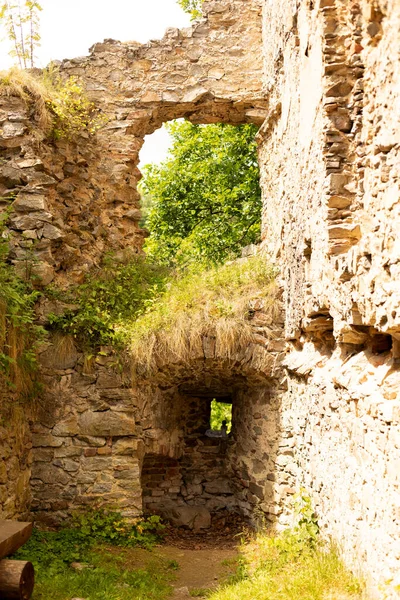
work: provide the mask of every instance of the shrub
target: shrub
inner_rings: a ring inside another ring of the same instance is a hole
[[[103,345],[122,345],[125,340],[125,323],[134,319],[153,303],[164,288],[168,272],[165,267],[159,267],[151,262],[145,261],[143,257],[137,257],[125,263],[116,263],[112,256],[108,256],[101,269],[87,277],[85,283],[68,291],[68,301],[77,307],[61,315],[50,315],[49,319],[53,328],[61,331],[66,335],[72,335],[85,350],[97,349]],[[57,290],[49,288],[46,293],[58,295]]]
[[[110,511],[102,509],[76,514],[70,526],[63,528],[58,531],[40,531],[35,529],[31,538],[14,556],[16,559],[29,560],[33,563],[37,572],[43,571],[56,573],[61,571],[73,562],[84,562],[89,560],[91,552],[96,544],[105,544],[123,547],[132,547],[136,546],[151,547],[159,538],[164,528],[159,517],[153,516],[146,519],[139,518],[132,522],[128,522],[118,511]]]
[[[102,510],[93,510],[75,516],[70,526],[57,531],[39,531],[35,529],[29,541],[12,558],[31,561],[34,565],[36,576],[34,598],[38,600],[68,600],[74,597],[83,597],[92,600],[141,600],[145,599],[162,600],[171,596],[169,582],[173,576],[174,566],[165,561],[156,565],[149,565],[145,568],[137,569],[129,553],[134,546],[150,548],[162,533],[162,526],[157,516],[146,520],[138,519],[130,524],[118,512]]]

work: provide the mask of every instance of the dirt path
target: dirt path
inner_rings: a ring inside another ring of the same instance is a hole
[[[172,598],[177,599],[182,599],[191,598],[190,592],[192,592],[214,588],[223,581],[236,570],[238,554],[237,550],[231,547],[227,548],[209,548],[195,549],[179,548],[172,546],[165,546],[159,549],[159,554],[170,560],[174,560],[179,564],[179,568],[176,573],[177,578],[173,585],[175,591]]]
[[[203,532],[197,533],[183,529],[167,528],[163,543],[155,547],[151,551],[140,548],[121,549],[109,548],[109,555],[119,556],[120,565],[130,569],[139,569],[143,568],[167,571],[173,576],[170,584],[174,590],[171,600],[183,600],[195,597],[205,597],[206,590],[214,589],[225,581],[237,571],[239,554],[238,550],[243,533],[247,531],[247,526],[243,520],[234,516],[229,522],[225,519],[221,519],[213,524],[213,528]]]

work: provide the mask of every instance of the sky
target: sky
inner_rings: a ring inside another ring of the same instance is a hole
[[[41,0],[43,10],[41,14],[41,46],[37,52],[38,60],[36,66],[44,67],[52,60],[58,60],[86,55],[91,45],[108,38],[124,41],[136,41],[144,43],[152,39],[160,39],[168,27],[185,27],[190,25],[189,16],[184,13],[174,0]],[[150,162],[158,162],[165,157],[170,141],[166,131],[162,128],[147,138],[141,152],[141,165]],[[9,45],[4,40],[0,44],[0,70],[11,66],[12,60],[8,55]],[[4,39],[4,31],[0,35]]]

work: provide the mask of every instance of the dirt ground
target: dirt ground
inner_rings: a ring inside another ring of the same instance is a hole
[[[120,555],[124,566],[131,569],[147,568],[150,564],[157,569],[173,565],[174,579],[171,584],[174,590],[171,600],[183,600],[195,597],[205,597],[207,590],[215,589],[237,571],[239,554],[239,545],[247,528],[245,523],[241,520],[227,521],[223,519],[218,522],[214,522],[210,530],[196,533],[182,528],[168,528],[162,542],[150,551],[139,548],[126,549],[121,556],[120,550],[109,548],[110,555]]]
[[[194,593],[203,590],[214,589],[237,571],[239,553],[238,547],[243,536],[248,529],[247,523],[237,515],[226,518],[214,519],[210,530],[196,533],[182,528],[177,529],[171,528],[167,531],[164,543],[158,550],[162,555],[170,560],[176,560],[179,566],[176,574],[177,578],[174,584],[174,599],[183,599],[193,597]]]
[[[176,528],[168,526],[163,537],[163,541],[150,551],[140,548],[125,549],[121,554],[121,549],[109,548],[109,555],[119,556],[122,566],[131,569],[138,569],[152,567],[157,570],[167,568],[174,573],[174,578],[171,584],[174,590],[171,600],[182,600],[197,597],[206,597],[206,591],[214,589],[236,573],[238,567],[239,551],[239,545],[250,529],[248,524],[241,516],[228,514],[213,518],[210,529],[196,532],[183,528]]]
[[[193,592],[215,588],[232,574],[236,571],[238,554],[237,550],[233,548],[208,548],[196,549],[178,548],[175,546],[165,546],[159,549],[161,555],[171,560],[176,560],[180,567],[176,572],[177,578],[173,585],[175,594],[171,597],[178,599],[191,598],[190,592]]]

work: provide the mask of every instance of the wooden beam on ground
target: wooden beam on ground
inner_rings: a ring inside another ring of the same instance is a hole
[[[20,522],[9,520],[0,520],[0,559],[12,554],[25,543],[30,537],[32,533],[32,523],[24,522]]]
[[[28,600],[31,598],[34,586],[34,569],[31,562],[12,560],[0,560],[0,598],[3,600]]]

